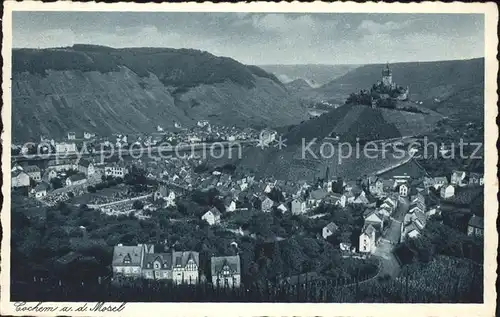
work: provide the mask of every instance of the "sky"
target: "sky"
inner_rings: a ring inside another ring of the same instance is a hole
[[[231,57],[245,64],[263,65],[268,64],[365,64],[374,63],[466,59],[484,56],[484,16],[480,14],[399,14],[329,13],[185,13],[159,12],[19,12],[13,12],[13,48],[35,48],[64,47],[76,44],[92,44],[116,47],[152,47],[193,48],[207,51],[215,55]]]

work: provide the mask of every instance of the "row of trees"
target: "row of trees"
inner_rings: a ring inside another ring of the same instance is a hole
[[[240,288],[218,288],[213,285],[204,283],[193,286],[179,285],[157,281],[138,281],[128,284],[116,285],[109,283],[96,284],[72,285],[53,283],[39,283],[30,285],[14,283],[11,288],[11,296],[13,300],[34,301],[71,301],[156,302],[304,302],[371,303],[479,303],[483,302],[482,293],[482,279],[473,277],[482,276],[482,270],[478,267],[469,266],[467,275],[460,275],[455,279],[445,278],[446,273],[439,278],[437,288],[430,288],[418,282],[421,277],[421,272],[410,269],[404,271],[401,278],[393,279],[382,277],[365,282],[355,277],[350,279],[342,278],[315,279],[308,275],[304,275],[297,284],[267,282],[261,283],[251,281]]]

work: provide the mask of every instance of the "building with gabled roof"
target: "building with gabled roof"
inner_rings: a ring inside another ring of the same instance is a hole
[[[372,176],[368,178],[369,187],[369,191],[372,195],[377,196],[379,196],[383,194],[384,192],[384,184],[383,179],[380,178],[375,176]]]
[[[239,254],[234,256],[211,257],[211,270],[212,284],[217,287],[226,287],[235,288],[240,286],[241,282],[241,266]]]
[[[467,235],[471,236],[482,237],[484,234],[484,218],[479,216],[473,215],[468,222]]]
[[[278,210],[282,213],[284,213],[288,211],[288,209],[285,205],[284,203],[280,203],[277,207],[277,211]]]
[[[149,279],[162,280],[167,279],[172,280],[172,253],[145,253],[144,256],[142,271],[143,278]]]
[[[326,198],[325,197],[325,202],[338,206],[342,208],[345,208],[347,201],[347,199],[345,195],[338,193],[330,192]]]
[[[484,178],[482,174],[476,173],[471,173],[469,174],[468,185],[471,186],[483,186],[484,182]]]
[[[83,174],[74,174],[66,179],[66,186],[72,186],[81,185],[87,182],[86,176]]]
[[[359,252],[367,253],[371,253],[375,252],[376,246],[376,229],[370,224],[365,224],[360,235],[359,240]]]
[[[382,205],[381,203],[380,208],[383,208],[391,211],[391,215],[393,213],[397,206],[397,200],[394,199],[390,197],[387,197],[387,198],[383,200]]]
[[[373,209],[367,209],[363,214],[365,226],[369,224],[378,230],[381,231],[383,230],[383,217],[381,217],[381,215],[377,213],[377,210]]]
[[[418,227],[415,223],[412,222],[407,225],[408,226],[403,226],[402,231],[401,238],[401,242],[405,241],[407,237],[408,238],[414,238],[418,237],[421,233],[420,229]]]
[[[28,174],[30,178],[37,182],[40,182],[41,180],[41,171],[39,167],[35,165],[30,165],[23,168],[23,171]]]
[[[273,206],[274,206],[274,201],[268,197],[266,196],[261,199],[261,210],[264,212],[269,212],[271,211]]]
[[[212,207],[211,209],[207,211],[204,215],[202,215],[201,219],[206,221],[210,224],[208,225],[215,225],[220,223],[221,213],[216,207]]]
[[[55,169],[49,168],[47,169],[46,169],[42,176],[42,180],[46,182],[50,182],[51,180],[52,179],[57,177],[57,173]]]
[[[172,254],[172,276],[174,283],[179,284],[197,284],[199,276],[199,253],[194,251],[173,251]]]
[[[322,231],[322,235],[324,239],[326,239],[330,236],[334,234],[338,229],[338,227],[334,222],[330,222],[324,227],[323,227]]]
[[[367,205],[370,204],[370,200],[367,198],[366,193],[365,191],[361,191],[361,193],[354,199],[353,204]]]
[[[465,178],[466,177],[466,173],[463,171],[453,171],[451,176],[450,179],[450,184],[457,185],[457,186],[462,184],[462,182]]]
[[[434,180],[434,185],[433,185],[435,189],[438,189],[445,185],[448,185],[448,180],[446,176],[441,176],[443,177],[435,177]]]
[[[440,190],[440,194],[441,198],[446,199],[448,199],[454,196],[455,194],[455,188],[454,186],[450,184],[451,185],[443,185]]]
[[[31,193],[35,198],[39,199],[45,197],[47,194],[47,190],[49,189],[49,185],[47,183],[43,182],[41,182],[33,189],[32,189]]]
[[[113,275],[115,277],[119,276],[139,278],[142,276],[143,261],[145,249],[143,245],[131,246],[123,246],[122,244],[118,244],[115,248],[114,246],[112,263]]]
[[[26,187],[30,185],[30,179],[29,175],[22,170],[16,170],[12,172],[11,173],[11,188]]]
[[[409,211],[407,212],[411,213],[419,211],[420,212],[424,212],[426,211],[426,207],[425,204],[419,201],[414,201],[416,202],[412,202],[409,207]]]
[[[291,203],[291,211],[293,215],[296,215],[306,213],[307,210],[305,201],[300,197],[296,197],[298,198],[293,199]]]
[[[314,208],[316,207],[327,197],[328,193],[326,190],[321,188],[322,189],[317,189],[313,191],[310,192],[308,200],[308,205],[310,208]]]
[[[78,161],[77,170],[80,172],[86,175],[86,176],[90,176],[94,174],[95,172],[94,164],[88,160],[84,159],[81,159]]]

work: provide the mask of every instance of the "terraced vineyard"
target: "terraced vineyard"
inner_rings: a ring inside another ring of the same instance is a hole
[[[380,140],[396,138],[403,136],[410,136],[422,134],[432,131],[442,116],[434,111],[429,110],[425,110],[425,113],[415,113],[397,109],[377,108],[374,109],[370,107],[361,105],[345,105],[336,109],[296,126],[289,131],[286,136],[289,144],[301,144],[303,139],[307,143],[315,138],[320,140],[332,134],[338,135],[341,142],[356,142],[356,138],[365,141]]]
[[[382,115],[385,121],[395,126],[402,136],[413,136],[413,135],[431,132],[436,126],[437,122],[444,117],[440,114],[430,110],[425,110],[426,114],[418,113],[414,113],[406,111],[401,111],[386,109],[380,109]]]
[[[367,109],[366,107],[362,107],[358,106],[360,107],[354,107],[347,113],[343,119],[339,121],[332,131],[333,133],[338,134],[346,134],[350,128],[353,124],[353,123],[357,121],[362,113]]]

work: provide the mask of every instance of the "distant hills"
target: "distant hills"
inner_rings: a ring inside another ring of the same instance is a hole
[[[286,130],[281,130],[287,146],[281,149],[273,148],[262,149],[256,148],[246,149],[241,160],[237,161],[239,169],[252,171],[263,176],[272,175],[280,179],[301,180],[313,181],[316,177],[323,177],[327,166],[332,175],[346,177],[351,179],[388,169],[408,159],[408,152],[406,157],[396,157],[390,152],[384,157],[370,158],[363,155],[359,157],[342,153],[347,159],[340,159],[339,148],[335,147],[335,152],[329,157],[314,157],[304,150],[304,146],[315,140],[315,144],[311,148],[316,155],[322,144],[332,142],[332,137],[338,137],[339,142],[355,143],[357,139],[364,141],[384,140],[432,133],[440,120],[447,116],[457,120],[469,119],[482,120],[484,109],[483,93],[484,85],[484,59],[471,59],[473,60],[414,63],[399,63],[391,65],[393,81],[402,86],[410,86],[410,101],[398,101],[397,107],[411,110],[380,108],[373,108],[363,105],[343,105],[320,116],[290,127]],[[356,68],[318,88],[306,89],[303,81],[296,81],[286,85],[297,88],[299,98],[313,100],[344,101],[350,93],[369,88],[381,78],[381,73],[384,65],[367,65]]]
[[[282,83],[273,75],[256,66],[244,65],[230,58],[218,57],[206,52],[188,49],[144,48],[117,49],[92,45],[74,45],[73,47],[50,49],[14,49],[12,59],[13,140],[38,139],[41,134],[56,137],[64,136],[68,131],[92,131],[102,135],[153,131],[157,125],[171,129],[176,122],[188,127],[202,118],[219,124],[257,127],[294,124],[305,119],[308,115],[297,99],[289,93]]]
[[[310,83],[305,80],[305,79],[300,78],[284,84],[288,91],[292,93],[298,93],[304,91],[309,90],[313,88]]]
[[[287,83],[297,79],[303,79],[309,81],[309,84],[315,87],[323,85],[337,78],[360,66],[358,65],[331,65],[309,64],[299,64],[297,65],[260,65],[261,68],[277,76],[282,82]]]

